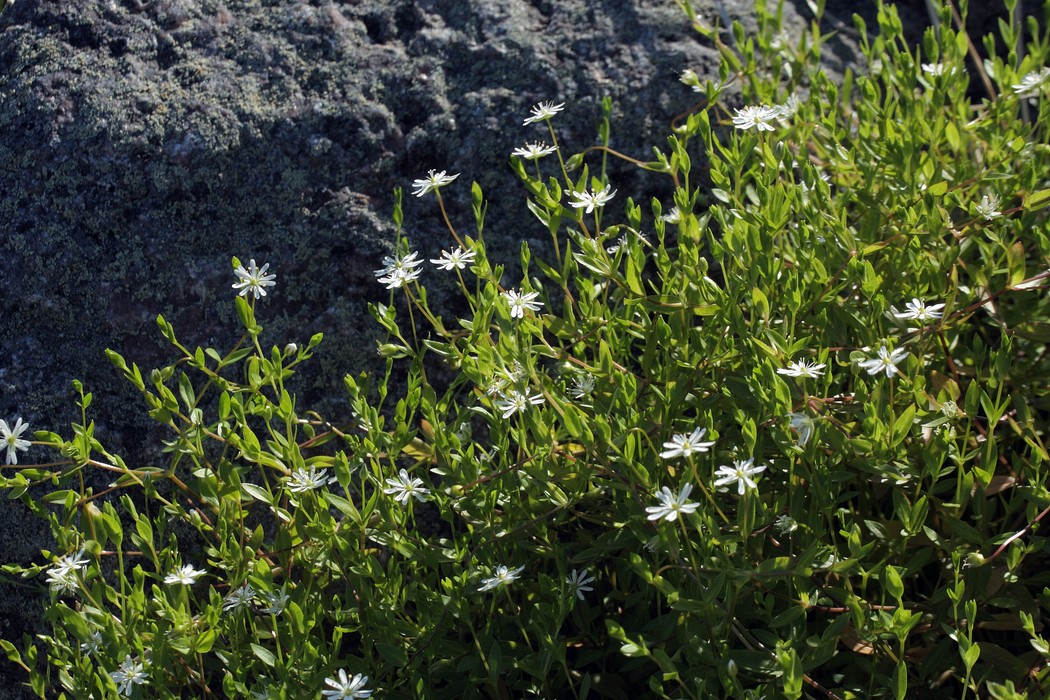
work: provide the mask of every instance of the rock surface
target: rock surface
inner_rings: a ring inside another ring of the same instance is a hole
[[[406,232],[425,258],[450,245],[431,199],[411,198],[409,184],[432,168],[462,173],[461,180],[444,191],[452,217],[470,230],[469,182],[476,179],[492,199],[485,233],[494,260],[514,261],[522,239],[543,248],[547,236],[523,208],[523,190],[506,164],[512,148],[544,137],[545,130],[520,123],[536,101],[566,102],[557,120],[561,142],[573,152],[593,143],[602,97],[613,98],[613,147],[644,160],[665,137],[672,119],[692,106],[695,96],[676,81],[684,67],[711,76],[719,64],[714,50],[695,35],[673,0],[314,0],[276,3],[246,0],[17,0],[0,15],[0,271],[0,417],[23,416],[34,428],[66,433],[76,415],[69,383],[78,377],[95,396],[96,436],[133,464],[151,464],[165,435],[150,427],[140,400],[103,358],[108,346],[148,369],[174,359],[159,339],[152,319],[162,312],[187,346],[227,347],[236,336],[230,257],[269,262],[279,284],[259,305],[266,343],[282,345],[323,331],[327,337],[299,383],[304,402],[333,417],[345,417],[341,377],[375,368],[376,329],[365,303],[388,298],[371,273],[392,244],[392,188],[405,187]],[[1,561],[40,562],[47,529],[15,503],[4,509]],[[40,628],[38,589],[0,584],[0,637],[15,640]],[[621,194],[643,202],[669,191],[665,181],[619,166],[614,173]],[[846,24],[829,56],[841,66],[854,61],[847,2],[828,9]],[[805,1],[786,4],[789,28],[811,20]],[[749,21],[751,2],[725,2],[726,13]],[[926,19],[920,1],[901,9],[916,27]],[[712,23],[718,15],[710,1],[693,3]],[[50,458],[34,447],[29,458]]]

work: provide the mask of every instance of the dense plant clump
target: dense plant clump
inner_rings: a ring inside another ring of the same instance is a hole
[[[567,103],[541,102],[523,119],[523,141],[510,158],[551,247],[520,252],[520,275],[488,260],[483,238],[487,199],[474,183],[470,233],[442,198],[442,189],[464,186],[458,175],[432,169],[412,186],[449,228],[447,242],[400,237],[375,276],[390,298],[369,308],[388,336],[384,377],[346,375],[347,415],[326,418],[300,406],[285,384],[323,339],[264,349],[260,321],[268,293],[281,293],[280,271],[233,259],[232,294],[245,335],[229,352],[185,345],[164,318],[156,320],[176,359],[146,373],[113,351],[108,358],[143,394],[151,417],[169,430],[164,467],[128,465],[95,437],[88,394],[77,384],[83,417],[68,437],[0,420],[7,494],[49,521],[58,547],[37,564],[3,569],[48,585],[50,635],[2,647],[41,697],[451,697],[650,698],[760,697],[903,698],[939,689],[949,697],[1037,698],[1050,690],[1050,599],[1046,428],[1050,419],[1050,244],[1047,128],[1050,123],[1050,35],[1034,21],[1001,25],[1003,56],[980,62],[964,27],[965,3],[947,4],[921,47],[907,47],[893,7],[880,8],[877,39],[857,19],[867,65],[835,85],[820,71],[820,21],[795,41],[780,36],[779,16],[758,3],[760,28],[753,38],[734,26],[732,47],[693,20],[724,56],[718,83],[681,76],[702,100],[642,168],[666,175],[671,196],[639,204],[608,179],[611,104],[605,102],[597,145],[566,158],[555,126]],[[425,285],[442,275],[462,294],[462,315],[431,306]],[[111,486],[94,491],[85,475],[111,471]],[[389,391],[398,376],[408,384],[402,396]]]

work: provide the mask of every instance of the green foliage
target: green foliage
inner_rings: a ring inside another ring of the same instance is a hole
[[[878,36],[870,39],[858,18],[867,68],[834,85],[820,69],[820,23],[789,46],[779,35],[780,17],[758,2],[760,33],[751,38],[735,27],[733,47],[701,27],[723,53],[719,84],[683,76],[706,100],[641,167],[668,175],[669,197],[638,204],[607,180],[612,104],[603,103],[597,146],[564,159],[555,128],[559,106],[538,105],[529,127],[546,130],[558,156],[544,160],[519,151],[510,161],[530,196],[529,209],[553,240],[549,252],[522,247],[520,280],[487,259],[482,232],[488,201],[476,183],[471,189],[475,236],[461,235],[440,194],[456,177],[431,171],[415,193],[431,195],[459,250],[435,273],[403,234],[381,273],[391,297],[369,309],[390,336],[378,349],[388,362],[384,377],[346,375],[347,415],[329,419],[299,407],[287,381],[322,340],[264,350],[258,304],[265,271],[234,261],[243,294],[235,299],[245,337],[229,352],[183,345],[169,322],[157,319],[176,361],[145,373],[113,351],[108,358],[144,396],[149,415],[168,430],[166,467],[129,466],[99,443],[88,415],[91,395],[78,386],[83,416],[69,437],[38,431],[35,441],[61,456],[46,464],[21,466],[2,482],[12,496],[50,522],[58,548],[38,566],[4,568],[26,577],[48,576],[52,634],[3,649],[39,694],[299,698],[359,681],[381,697],[762,697],[905,698],[939,689],[950,697],[1038,698],[1050,682],[1045,620],[1050,607],[1046,538],[1038,528],[1048,511],[1046,427],[1050,418],[1050,248],[1048,160],[1050,38],[1030,22],[1025,52],[1012,24],[1001,27],[1008,55],[981,64],[975,87],[965,66],[973,47],[948,6],[920,48],[906,46],[894,8],[880,8]],[[434,273],[453,276],[466,313],[456,317],[428,303],[425,280]],[[112,472],[108,488],[92,489],[87,473]],[[389,391],[394,375],[406,379],[403,396]]]

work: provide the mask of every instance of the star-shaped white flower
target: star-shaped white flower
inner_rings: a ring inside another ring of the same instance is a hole
[[[917,298],[914,298],[906,304],[906,311],[897,313],[893,313],[895,317],[902,320],[915,320],[928,323],[941,318],[943,314],[941,310],[945,307],[944,303],[927,306],[924,301]]]
[[[451,271],[457,269],[464,269],[473,262],[476,254],[475,250],[464,251],[461,247],[457,247],[451,252],[442,250],[440,259],[430,259],[430,262],[435,265],[440,269]]]
[[[434,169],[430,169],[426,178],[414,180],[412,187],[417,188],[412,192],[416,197],[421,197],[432,191],[436,191],[455,180],[460,174],[447,175],[445,170],[436,173]]]
[[[132,694],[134,685],[142,685],[147,681],[148,677],[141,662],[132,659],[130,655],[126,655],[125,659],[121,664],[118,670],[109,673],[113,682],[117,684],[119,693],[127,697]]]
[[[580,192],[572,191],[571,196],[577,200],[568,202],[573,208],[584,208],[587,214],[592,213],[595,208],[601,208],[616,195],[616,190],[610,191],[611,185],[606,185],[601,191],[595,192]]]
[[[284,585],[280,589],[270,592],[265,592],[261,594],[267,605],[264,609],[263,607],[260,612],[273,615],[279,615],[285,610],[290,599],[290,597],[287,593]]]
[[[786,368],[777,369],[777,373],[788,376],[795,377],[817,378],[823,375],[823,369],[826,365],[823,363],[816,363],[805,360],[789,362]]]
[[[811,437],[815,426],[815,422],[808,414],[793,412],[789,414],[790,428],[798,433],[798,445],[805,446]]]
[[[516,580],[525,567],[521,566],[516,569],[510,570],[506,565],[498,565],[495,571],[495,575],[482,580],[482,584],[477,591],[482,592],[491,590],[510,583]]]
[[[575,595],[581,601],[585,599],[584,593],[593,591],[593,588],[587,584],[594,582],[594,577],[590,577],[586,568],[579,572],[574,568],[566,578],[566,582],[569,587],[569,596]]]
[[[1050,79],[1050,67],[1044,67],[1037,71],[1032,71],[1023,76],[1020,83],[1012,86],[1013,92],[1023,99],[1036,97],[1041,89]]]
[[[88,562],[85,556],[85,551],[82,549],[76,553],[63,556],[48,569],[47,577],[50,588],[56,593],[72,593],[79,587],[79,576],[87,567]]]
[[[901,348],[896,348],[891,352],[885,345],[881,345],[874,358],[861,361],[857,363],[871,375],[876,375],[883,371],[888,378],[899,371],[896,366],[905,359],[908,355],[907,351]]]
[[[526,160],[535,160],[553,153],[557,151],[557,147],[553,146],[547,146],[541,143],[527,143],[522,147],[516,148],[511,154]]]
[[[735,111],[732,121],[735,127],[742,130],[754,129],[760,131],[775,131],[772,123],[781,116],[781,108],[764,105],[749,105]]]
[[[981,202],[975,206],[975,211],[988,221],[991,221],[1003,214],[999,211],[1000,203],[1000,199],[997,194],[987,195],[982,196]]]
[[[690,514],[696,511],[700,504],[696,502],[691,502],[687,499],[693,487],[691,483],[686,483],[676,496],[667,486],[663,486],[655,495],[659,502],[657,506],[646,507],[647,519],[653,521],[663,519],[670,521],[676,520],[680,514]]]
[[[386,483],[391,487],[383,490],[386,495],[395,495],[395,500],[403,505],[407,505],[409,498],[413,497],[420,502],[426,502],[429,489],[423,487],[424,483],[421,479],[409,475],[406,469],[402,468],[399,472],[399,478],[395,479],[391,478],[386,479]]]
[[[295,493],[302,493],[319,488],[327,484],[329,480],[327,469],[318,470],[313,466],[308,470],[298,466],[286,480],[286,484],[289,490]]]
[[[765,465],[754,466],[752,457],[745,460],[735,460],[732,466],[720,466],[715,475],[721,477],[716,479],[714,483],[715,487],[719,488],[733,484],[737,484],[738,495],[743,495],[748,488],[753,489],[757,488],[757,484],[751,477],[767,469]]]
[[[239,264],[233,273],[240,279],[231,288],[240,290],[238,296],[245,296],[249,293],[253,293],[255,300],[266,295],[266,287],[275,285],[276,274],[266,274],[269,264],[264,264],[260,269],[256,265],[255,259],[251,259],[247,268]]]
[[[246,583],[230,592],[226,597],[223,604],[223,610],[228,611],[250,606],[256,596],[256,592],[250,584]]]
[[[370,678],[361,674],[355,674],[351,679],[345,670],[339,669],[338,677],[326,678],[324,683],[332,689],[322,691],[322,696],[331,700],[343,700],[355,698],[369,698],[374,691],[364,688]]]
[[[537,104],[531,108],[531,115],[524,120],[523,126],[532,123],[548,120],[559,112],[564,108],[564,103],[555,105],[553,102],[543,102]]]
[[[6,448],[6,464],[12,465],[17,463],[17,451],[27,451],[31,445],[30,441],[20,438],[23,432],[29,428],[28,424],[24,423],[21,417],[18,417],[13,428],[9,427],[8,423],[4,420],[0,418],[0,448]]]
[[[411,252],[403,256],[396,257],[386,256],[383,261],[384,268],[373,271],[379,282],[385,284],[387,289],[393,289],[401,287],[418,278],[422,271],[417,268],[424,263],[418,258],[418,252]]]
[[[715,441],[701,441],[706,433],[706,428],[697,428],[690,434],[675,434],[670,441],[663,443],[664,451],[660,453],[660,457],[666,459],[678,457],[688,457],[695,453],[707,452],[710,446],[715,445]]]
[[[539,292],[528,292],[522,293],[515,290],[509,290],[501,294],[509,304],[512,318],[523,318],[526,310],[537,311],[543,306],[543,302],[535,301],[539,296]]]
[[[187,564],[180,567],[165,577],[164,582],[167,585],[191,585],[195,583],[198,578],[207,572],[202,570],[197,570],[191,565]]]
[[[501,395],[501,399],[495,402],[496,408],[501,411],[503,418],[508,418],[512,416],[516,413],[525,411],[531,405],[540,405],[546,400],[542,394],[530,395],[529,388],[523,393],[513,389],[507,393]]]

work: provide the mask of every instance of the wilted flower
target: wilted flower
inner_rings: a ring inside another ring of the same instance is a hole
[[[798,445],[805,446],[811,437],[815,426],[815,422],[808,414],[793,412],[789,414],[790,422],[790,427],[798,433]]]
[[[29,428],[28,424],[22,422],[22,418],[18,417],[13,428],[10,428],[5,420],[0,419],[0,448],[6,448],[6,464],[17,464],[17,451],[27,451],[31,444],[30,441],[20,438],[23,432]]]
[[[428,489],[423,487],[424,482],[420,478],[410,476],[405,468],[399,470],[399,479],[387,478],[386,482],[390,487],[383,490],[386,495],[395,495],[395,500],[403,505],[407,505],[409,498],[414,497],[420,502],[425,502],[429,493]]]
[[[709,447],[713,445],[716,441],[701,441],[706,433],[706,428],[697,428],[690,434],[673,434],[671,441],[663,443],[664,451],[660,453],[660,457],[667,459],[681,456],[687,458],[694,452],[702,453],[707,452]]]
[[[548,120],[559,112],[564,108],[564,103],[555,105],[553,102],[543,102],[535,105],[531,110],[531,115],[524,120],[523,125],[527,125],[531,123]]]
[[[345,670],[339,669],[337,678],[326,678],[324,683],[333,689],[322,691],[322,696],[331,700],[343,700],[357,698],[369,698],[374,691],[364,688],[370,678],[361,674],[355,674],[351,680]]]
[[[752,105],[735,110],[735,116],[731,119],[736,129],[755,129],[759,131],[775,131],[771,123],[782,115],[780,108],[763,105]]]
[[[517,148],[511,154],[520,157],[526,160],[535,160],[553,153],[557,151],[557,147],[553,146],[547,146],[541,143],[526,143],[525,146]]]
[[[566,579],[566,582],[570,588],[569,592],[570,596],[575,595],[580,601],[585,599],[584,592],[590,592],[594,589],[587,584],[592,583],[595,579],[589,575],[586,568],[579,572],[574,568]]]
[[[572,191],[571,196],[577,200],[568,202],[573,208],[585,208],[585,213],[590,214],[596,208],[601,208],[616,195],[616,190],[610,192],[611,186],[607,184],[600,192],[580,192]]]
[[[516,580],[524,568],[524,565],[513,570],[509,570],[507,566],[500,565],[496,568],[494,577],[487,578],[482,580],[482,584],[477,591],[482,592],[491,590],[501,586],[506,585]]]
[[[245,296],[250,292],[257,299],[266,295],[265,286],[275,286],[275,274],[266,275],[269,264],[264,264],[262,268],[258,268],[254,259],[251,259],[247,269],[242,265],[238,265],[234,272],[240,281],[233,284],[232,288],[240,290],[238,296]]]
[[[738,494],[743,495],[748,488],[755,489],[758,485],[751,477],[767,469],[765,465],[754,466],[752,457],[744,460],[735,460],[732,466],[721,465],[716,472],[716,476],[722,476],[714,481],[716,488],[736,484],[738,488]]]
[[[534,301],[539,297],[539,292],[528,292],[522,293],[515,290],[510,290],[502,293],[502,296],[508,301],[512,318],[523,318],[525,310],[538,311],[544,302]]]
[[[906,358],[908,354],[904,349],[900,348],[894,349],[891,353],[885,345],[882,345],[877,352],[875,357],[870,359],[859,362],[859,366],[866,370],[869,374],[874,375],[884,372],[887,377],[892,376],[895,372],[899,371],[896,366]]]
[[[677,496],[667,486],[663,486],[655,495],[659,502],[657,506],[646,507],[647,519],[653,521],[663,519],[670,521],[676,520],[680,514],[689,514],[695,512],[700,504],[696,502],[691,502],[687,499],[693,487],[691,483],[685,483]]]
[[[441,257],[437,259],[430,259],[430,262],[435,265],[440,269],[451,271],[455,269],[464,269],[473,262],[476,254],[475,250],[464,251],[462,248],[458,247],[451,252],[445,251],[441,251]]]
[[[446,171],[434,172],[436,170],[430,169],[426,178],[414,180],[412,187],[417,188],[412,192],[416,197],[421,197],[432,191],[436,191],[455,180],[460,175],[446,175]]]

